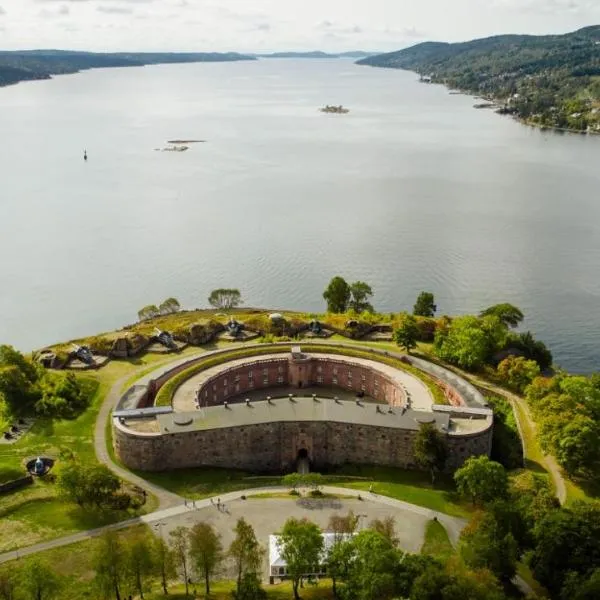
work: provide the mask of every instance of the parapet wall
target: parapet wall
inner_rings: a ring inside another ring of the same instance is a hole
[[[337,422],[272,422],[229,428],[208,429],[166,434],[148,434],[133,432],[117,422],[114,431],[115,450],[121,461],[131,468],[150,471],[156,471],[199,466],[243,469],[252,472],[289,472],[295,470],[299,451],[305,449],[313,469],[320,470],[345,464],[367,464],[408,468],[416,468],[413,452],[416,431]],[[475,434],[447,435],[450,453],[447,469],[455,470],[470,456],[489,454],[491,442],[491,426]]]

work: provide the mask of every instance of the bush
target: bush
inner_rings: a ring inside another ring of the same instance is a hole
[[[504,398],[495,396],[488,396],[487,400],[494,413],[494,420],[492,444],[491,459],[500,463],[507,469],[515,469],[523,467],[523,447],[515,416],[509,401]]]

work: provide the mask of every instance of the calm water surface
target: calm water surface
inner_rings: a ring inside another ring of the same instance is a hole
[[[131,323],[139,307],[175,295],[186,307],[204,306],[211,288],[240,287],[248,305],[323,310],[322,291],[333,274],[369,281],[376,292],[374,305],[384,312],[410,308],[419,290],[433,290],[441,313],[471,312],[503,300],[519,305],[527,315],[526,327],[550,345],[558,363],[571,370],[585,372],[600,368],[600,138],[540,133],[487,111],[472,109],[473,98],[450,95],[443,87],[418,84],[413,73],[359,67],[345,61],[301,61],[269,60],[245,63],[199,64],[99,70],[0,89],[0,340],[26,349]],[[206,139],[185,153],[154,152],[173,138]],[[352,109],[349,115],[323,115],[316,108],[326,103],[342,103]],[[87,164],[81,159],[84,147],[91,157]]]

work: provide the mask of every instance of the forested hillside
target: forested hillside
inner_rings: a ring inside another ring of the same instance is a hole
[[[514,114],[521,119],[544,126],[580,130],[600,130],[600,25],[585,28],[565,35],[534,36],[522,35],[503,35],[461,43],[426,42],[400,51],[364,58],[358,64],[412,70],[436,83],[442,83],[451,88],[465,91],[494,100],[500,105],[499,112]]]
[[[38,79],[48,79],[51,75],[73,73],[88,69],[106,67],[141,66],[150,64],[200,62],[212,62],[246,60],[252,60],[254,58],[235,53],[96,53],[53,50],[34,50],[32,51],[0,51],[0,86],[16,83],[20,81]]]

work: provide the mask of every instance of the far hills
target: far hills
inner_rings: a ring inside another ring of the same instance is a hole
[[[451,88],[482,96],[499,104],[501,112],[513,114],[525,121],[545,127],[600,131],[600,24],[563,35],[532,36],[528,35],[502,35],[460,43],[425,42],[399,51],[368,57],[357,62],[364,65],[412,70],[435,83],[442,83]]]
[[[52,75],[74,73],[84,70],[96,68],[138,66],[169,63],[214,62],[249,60],[255,60],[254,57],[236,53],[133,53],[129,52],[113,53],[101,53],[55,50],[31,50],[27,51],[0,51],[0,87],[28,80],[50,79]]]
[[[372,56],[376,53],[357,50],[338,53],[328,53],[321,51],[291,51],[277,52],[266,54],[261,54],[251,55],[261,58],[286,58],[309,59],[320,59],[343,58],[349,58],[360,59]]]

